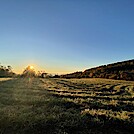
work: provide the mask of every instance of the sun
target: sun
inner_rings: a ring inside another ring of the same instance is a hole
[[[30,69],[33,70],[35,68],[32,66],[30,66]]]

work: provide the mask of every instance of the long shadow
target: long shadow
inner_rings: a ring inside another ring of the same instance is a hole
[[[89,86],[85,84],[79,84],[71,82],[66,82],[56,81],[56,83],[61,85],[67,87],[74,89],[85,89],[89,88]]]
[[[61,97],[73,99],[74,97],[74,99],[76,98],[80,98],[84,99],[91,98],[97,100],[95,99],[108,100],[114,100],[129,101],[134,101],[134,97],[132,97],[130,93],[127,91],[122,89],[119,91],[115,93],[113,93],[109,92],[109,89],[103,89],[106,91],[101,93],[101,89],[97,96],[92,96],[88,95],[89,94],[90,94],[90,89],[89,91],[88,89],[89,93],[86,93],[86,94],[85,93],[85,91],[83,92],[84,91],[77,93],[77,95],[75,95],[75,92],[59,91],[57,90],[53,92],[62,93],[64,93],[62,94],[53,94],[53,96],[61,96]],[[124,96],[120,97],[115,97],[117,98],[111,97],[116,95],[120,95],[118,96],[123,95],[127,95],[130,97],[124,97],[126,96],[122,97]],[[82,96],[79,95],[80,93],[84,93],[85,95],[88,94],[87,95],[89,96]],[[64,94],[65,93],[71,93],[74,95],[69,94],[69,95]],[[51,90],[50,91],[51,93]],[[96,93],[97,95],[97,92]]]
[[[134,110],[134,105],[132,104],[122,103],[124,102],[120,103],[122,102],[118,102],[118,104],[116,106],[111,104],[105,105],[100,102],[101,103],[95,102],[85,102],[80,105],[84,106],[83,105],[87,107],[87,108],[99,110],[100,109],[107,110],[111,110],[116,112],[120,112],[124,111],[133,112]]]
[[[19,119],[14,117],[6,116],[6,114],[1,118],[0,119],[0,133],[7,134],[59,134],[109,134],[118,134],[122,133],[131,134],[134,130],[133,125],[134,121],[125,121],[108,117],[105,115],[97,115],[97,114],[93,116],[89,114],[81,114],[81,105],[71,102],[67,101],[64,96],[55,95],[45,90],[42,94],[41,94],[44,99],[45,97],[44,104],[42,102],[39,106],[33,102],[32,109],[34,111],[30,111],[27,116],[25,114],[28,114],[26,113],[25,112],[23,117],[22,119],[21,115]],[[8,84],[16,84],[12,81],[13,82],[6,83],[2,86],[8,87],[9,88]],[[39,107],[41,111],[37,111]],[[12,95],[12,92],[8,93]],[[95,110],[98,107],[94,107]],[[6,91],[11,91],[14,89],[10,90]],[[4,88],[2,91],[4,92]],[[19,90],[21,87],[20,85]]]
[[[92,109],[98,109],[96,110],[100,109],[109,110],[120,112],[118,111],[124,111],[133,112],[134,110],[134,105],[133,104],[129,104],[121,102],[118,102],[118,104],[116,106],[111,104],[107,105],[102,104],[101,102],[99,103],[97,102],[96,104],[95,99],[97,101],[99,97],[89,97],[94,99],[94,102],[85,102],[80,105],[85,106],[88,108],[90,107],[90,109],[94,108]],[[77,97],[78,96],[74,96],[66,95],[67,96],[64,95],[52,94],[53,96],[62,98],[77,99]],[[78,98],[79,98],[87,99],[86,95],[85,97],[83,96],[79,96]],[[108,100],[110,99],[104,98],[107,100]]]
[[[112,100],[114,99],[107,96],[106,97],[100,96],[83,96],[73,95],[75,94],[71,95],[58,94],[54,94],[52,93],[53,96],[65,98],[76,99],[76,98],[85,99],[91,98],[96,100],[100,99],[105,100]]]
[[[96,133],[94,134],[101,133],[107,134],[109,133],[111,134],[120,133],[118,134],[122,133],[131,134],[134,130],[133,126],[134,120],[130,121],[125,121],[120,119],[108,117],[107,115],[98,115],[96,114],[93,116],[89,114],[87,114],[81,115],[80,110],[81,112],[82,106],[81,104],[75,104],[72,102],[67,102],[67,101],[63,103],[65,109],[69,112],[69,111],[70,108],[72,111],[70,111],[70,112],[74,113],[73,115],[69,113],[68,114],[69,115],[64,114],[63,115],[59,120],[59,124],[61,124],[64,120],[65,124],[62,126],[64,131],[69,134],[90,134]],[[117,109],[117,107],[109,106],[108,108],[106,105],[98,106],[97,103],[93,105],[93,103],[90,103],[88,105],[90,104],[90,109],[97,109],[95,110],[102,109],[119,111],[122,109]],[[54,97],[63,99],[62,98],[62,96],[54,96]],[[71,112],[73,111],[78,111],[75,114],[75,112]],[[68,122],[68,123],[66,122],[67,120]],[[132,120],[132,117],[131,118]],[[74,121],[75,120],[77,121]],[[75,123],[72,123],[73,122]]]
[[[112,96],[119,95],[117,96],[126,95],[131,96],[131,93],[128,91],[122,89],[119,91],[114,93],[107,91],[109,90],[106,91],[105,89],[105,92],[96,93],[97,95],[102,96]]]
[[[69,91],[71,90],[62,90],[55,88],[57,89],[46,89],[47,91],[52,92],[59,93],[63,93],[64,95],[64,93],[77,94],[84,94],[88,95],[92,93],[91,92],[89,89],[88,91],[82,90],[79,91],[75,90]]]

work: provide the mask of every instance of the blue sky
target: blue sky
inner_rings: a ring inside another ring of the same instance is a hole
[[[11,65],[15,72],[21,73],[27,65],[34,65],[36,70],[45,70],[50,73],[68,73],[76,71],[84,70],[95,66],[121,61],[132,59],[134,58],[134,0],[0,0],[0,62],[5,65]]]

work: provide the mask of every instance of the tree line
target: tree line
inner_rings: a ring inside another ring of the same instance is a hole
[[[131,60],[120,62],[115,63],[111,64],[105,65],[100,66],[85,70],[86,71],[76,72],[72,73],[63,75],[56,75],[52,76],[51,74],[48,74],[44,71],[38,71],[38,73],[35,72],[35,70],[30,68],[30,66],[26,67],[22,74],[18,75],[13,72],[11,66],[6,66],[0,65],[0,75],[1,79],[3,77],[36,77],[45,78],[43,77],[50,78],[103,78],[112,79],[123,80],[127,80],[134,81],[134,59],[132,60]]]
[[[0,75],[1,79],[3,77],[14,77],[16,74],[12,71],[12,67],[9,65],[10,66],[6,66],[0,65]]]
[[[59,77],[64,78],[105,78],[110,79],[125,80],[130,80],[134,81],[134,60],[129,60],[127,61],[119,62],[111,64],[105,65],[104,65],[97,67],[85,70],[86,71],[80,72],[75,72],[70,74],[62,75]]]

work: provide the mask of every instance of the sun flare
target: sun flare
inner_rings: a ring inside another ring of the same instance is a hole
[[[35,68],[32,66],[30,66],[30,69],[33,70]]]

